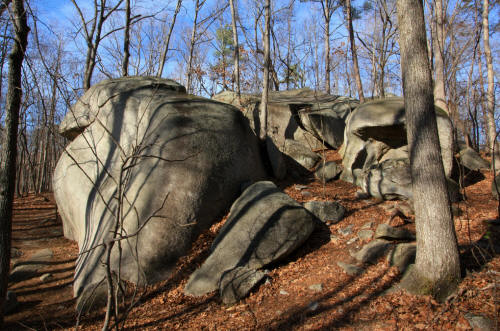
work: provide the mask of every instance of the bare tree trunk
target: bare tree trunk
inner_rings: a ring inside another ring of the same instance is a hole
[[[406,114],[407,135],[409,146],[414,205],[416,213],[417,250],[415,266],[403,285],[413,292],[433,295],[439,299],[444,299],[457,287],[460,277],[460,265],[456,237],[440,149],[432,88],[432,76],[429,69],[426,45],[426,35],[422,0],[397,0],[398,19],[400,30],[400,41],[401,61]]]
[[[126,0],[125,9],[126,13],[125,15],[126,19],[125,24],[124,36],[123,51],[124,51],[122,65],[122,76],[124,77],[128,76],[128,71],[130,52],[130,35],[131,15],[130,0]]]
[[[445,69],[444,52],[445,42],[444,19],[445,14],[442,0],[435,0],[435,19],[433,24],[435,33],[433,43],[435,71],[434,90],[434,97],[436,105],[444,110],[448,113],[447,101],[445,89]]]
[[[325,0],[322,2],[323,8],[323,13],[325,21],[325,30],[324,34],[325,42],[325,89],[326,93],[330,94],[331,90],[330,83],[330,74],[331,70],[330,65],[330,29],[331,11],[330,4],[331,6],[330,0]]]
[[[182,2],[182,0],[177,0],[177,4],[172,20],[167,37],[165,42],[165,46],[161,54],[160,62],[160,66],[158,71],[157,73],[157,77],[161,77],[162,76],[167,54],[168,53],[171,36],[173,31],[176,20],[176,18],[180,10]]]
[[[352,58],[354,74],[358,91],[358,96],[361,103],[365,102],[364,97],[363,88],[361,79],[360,74],[357,55],[357,52],[355,44],[353,27],[352,20],[352,15],[351,0],[346,0],[345,7],[346,5],[346,11],[347,21],[349,36],[350,45]]]
[[[9,58],[8,89],[6,100],[5,130],[2,139],[2,144],[0,170],[0,328],[3,323],[3,314],[8,282],[10,262],[12,220],[12,213],[16,174],[17,140],[18,131],[19,113],[21,105],[22,89],[21,77],[22,71],[22,65],[24,58],[29,30],[23,0],[12,0],[13,22],[13,29],[15,32],[14,41]]]
[[[232,20],[233,41],[234,47],[234,79],[236,82],[236,89],[238,100],[241,101],[240,80],[239,57],[239,49],[238,36],[236,22],[237,19],[234,4],[234,0],[229,0]]]
[[[488,134],[490,153],[493,153],[493,149],[495,148],[496,136],[495,114],[494,113],[495,104],[494,85],[494,75],[491,51],[489,40],[489,0],[483,0],[483,37],[484,51],[486,59],[487,67],[487,79],[488,83],[487,94],[487,116]]]
[[[186,88],[188,93],[192,93],[191,82],[192,84],[192,64],[195,44],[196,42],[196,36],[197,24],[198,14],[205,1],[200,2],[200,0],[196,0],[195,7],[195,14],[193,24],[192,32],[190,42],[190,50],[188,62],[187,73],[187,84]]]
[[[266,0],[265,5],[265,20],[264,43],[264,65],[263,84],[263,88],[260,106],[260,115],[259,113],[260,126],[259,137],[262,143],[265,143],[267,136],[267,105],[268,101],[269,79],[270,53],[270,0]]]

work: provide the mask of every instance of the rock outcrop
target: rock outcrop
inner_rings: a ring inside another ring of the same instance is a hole
[[[123,225],[115,232],[117,240],[111,255],[111,269],[117,274],[120,260],[120,278],[137,283],[147,284],[162,280],[168,277],[178,258],[186,253],[199,233],[211,225],[232,203],[239,195],[242,183],[254,182],[266,176],[260,157],[257,138],[242,113],[230,105],[186,94],[184,87],[170,80],[146,77],[130,77],[104,81],[91,87],[67,114],[60,127],[62,134],[73,140],[66,148],[56,166],[54,177],[54,193],[63,222],[65,236],[78,242],[80,253],[76,265],[74,284],[75,297],[85,291],[90,292],[104,279],[105,271],[102,262],[106,243],[112,239],[117,220]]]
[[[229,217],[214,241],[210,255],[198,270],[191,275],[184,291],[187,295],[200,296],[217,289],[222,275],[236,268],[243,268],[246,274],[255,274],[249,271],[259,269],[286,256],[298,247],[307,239],[314,229],[316,220],[315,216],[304,208],[300,204],[278,189],[273,183],[265,181],[256,183],[247,188],[235,202],[231,208]],[[229,273],[238,276],[239,272]],[[224,280],[225,285],[231,281]]]

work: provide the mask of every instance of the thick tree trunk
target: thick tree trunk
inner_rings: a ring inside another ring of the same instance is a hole
[[[444,50],[445,41],[444,20],[444,12],[442,0],[435,0],[435,19],[434,24],[435,38],[433,41],[434,61],[435,67],[434,96],[435,104],[444,110],[448,113],[446,93],[445,90],[445,73]]]
[[[236,22],[237,18],[234,4],[234,0],[229,0],[231,12],[232,22],[233,41],[234,47],[234,79],[236,83],[236,89],[238,100],[241,101],[240,80],[239,57],[239,49],[238,36]]]
[[[124,51],[122,65],[122,76],[124,77],[128,76],[128,71],[130,52],[130,33],[131,17],[130,0],[126,0],[125,17],[126,20],[125,23],[124,37],[123,50]]]
[[[173,30],[176,20],[176,18],[180,10],[182,2],[182,0],[177,0],[177,4],[172,20],[167,37],[165,42],[165,46],[161,54],[160,61],[160,65],[159,69],[157,73],[157,77],[161,77],[163,73],[164,66],[166,61],[166,58],[169,48],[170,41]]]
[[[263,84],[263,88],[260,106],[260,111],[259,118],[260,126],[259,137],[262,143],[265,143],[267,136],[267,105],[268,101],[269,79],[270,55],[270,0],[266,0],[265,5],[265,20],[264,43],[264,65]]]
[[[431,74],[429,70],[426,46],[426,36],[422,0],[397,0],[398,19],[400,30],[400,47],[406,115],[407,135],[409,147],[414,204],[416,213],[417,249],[415,266],[403,285],[412,291],[425,294],[431,294],[440,299],[446,298],[456,287],[460,278],[460,268],[457,244],[440,149],[434,105]]]
[[[27,38],[29,30],[27,23],[26,12],[24,8],[23,0],[12,0],[13,21],[15,36],[9,59],[8,88],[6,99],[6,106],[5,128],[2,143],[0,171],[0,328],[3,323],[3,314],[8,282],[10,263],[12,216],[13,200],[15,188],[17,147],[17,142],[19,115],[21,104],[22,86],[21,81],[22,65],[27,44]]]
[[[489,0],[483,0],[483,38],[484,50],[487,66],[487,80],[488,84],[486,97],[487,101],[487,118],[489,146],[491,155],[493,155],[493,149],[495,148],[496,136],[495,114],[494,113],[495,104],[494,85],[494,74],[493,67],[491,50],[489,42]]]
[[[346,0],[346,12],[349,37],[351,52],[355,79],[358,90],[358,96],[361,103],[365,102],[364,101],[364,96],[362,83],[360,75],[359,67],[358,63],[357,52],[355,44],[354,34],[352,20],[352,15],[351,0]]]

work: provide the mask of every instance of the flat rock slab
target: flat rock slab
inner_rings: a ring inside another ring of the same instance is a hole
[[[403,228],[396,228],[386,224],[380,224],[377,228],[375,234],[375,238],[377,239],[400,240],[413,240],[415,239],[415,235],[409,231]]]
[[[495,323],[491,320],[483,316],[470,313],[466,313],[464,317],[466,318],[470,325],[474,330],[486,331],[495,330]]]
[[[231,208],[229,217],[214,241],[211,254],[198,270],[191,275],[184,291],[187,295],[200,296],[217,289],[220,278],[225,271],[238,267],[244,267],[257,270],[268,264],[286,256],[302,244],[309,236],[315,228],[315,216],[308,211],[297,202],[281,191],[272,182],[262,181],[249,186],[234,203]]]
[[[336,202],[332,201],[309,201],[304,204],[304,207],[312,213],[319,219],[323,222],[327,223],[328,222],[332,223],[336,223],[343,219],[346,210],[342,205]]]
[[[377,239],[370,242],[364,246],[357,252],[352,255],[358,261],[362,263],[369,263],[373,264],[377,262],[377,259],[385,254],[390,248],[391,244],[389,241],[381,239]]]
[[[234,304],[244,297],[266,276],[266,272],[245,267],[237,267],[224,273],[220,279],[219,288],[220,296],[224,304]]]

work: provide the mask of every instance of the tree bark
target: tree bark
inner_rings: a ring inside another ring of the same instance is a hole
[[[166,61],[166,58],[169,48],[170,41],[173,30],[176,20],[176,18],[180,10],[182,2],[182,0],[177,0],[177,4],[172,20],[167,37],[165,42],[165,46],[161,54],[160,62],[160,66],[158,71],[157,73],[157,77],[161,77],[163,73],[164,66]]]
[[[12,212],[15,187],[18,127],[20,107],[21,107],[22,85],[21,81],[22,67],[27,44],[27,39],[29,31],[23,0],[12,0],[13,21],[13,25],[15,33],[13,46],[9,56],[8,91],[7,90],[6,103],[5,128],[2,143],[0,174],[0,328],[3,323],[3,314],[8,282],[10,262],[12,219]]]
[[[206,0],[203,0],[200,4],[200,0],[196,0],[195,7],[195,14],[193,24],[192,32],[190,42],[190,51],[188,60],[187,75],[187,84],[186,88],[188,93],[192,93],[192,87],[191,89],[192,79],[192,64],[196,39],[197,21],[199,12],[205,1]]]
[[[331,6],[330,0],[325,0],[322,2],[323,8],[323,13],[325,21],[325,30],[324,34],[325,42],[325,89],[326,93],[330,94],[331,90],[330,83],[330,74],[331,70],[330,65],[330,30],[331,10],[330,6]]]
[[[229,0],[232,20],[232,24],[234,53],[234,79],[236,82],[236,91],[239,103],[241,101],[240,80],[239,57],[239,49],[238,36],[236,22],[237,18],[234,4],[234,0]]]
[[[131,17],[130,0],[126,0],[125,9],[125,14],[126,22],[125,20],[124,40],[123,47],[124,55],[122,63],[122,76],[124,77],[128,76],[128,69],[130,53],[130,33]]]
[[[493,151],[495,147],[496,137],[496,130],[494,109],[495,107],[494,82],[494,75],[491,51],[489,40],[489,0],[483,0],[483,19],[482,23],[483,27],[483,38],[484,52],[486,60],[487,66],[487,80],[488,84],[486,97],[487,101],[487,118],[489,146],[490,152],[493,156]]]
[[[457,287],[460,277],[460,265],[456,238],[439,142],[432,87],[432,76],[429,70],[426,46],[426,36],[422,0],[397,0],[397,8],[400,31],[400,45],[407,132],[413,188],[413,196],[416,215],[417,250],[415,266],[403,286],[414,292],[433,295],[439,299],[444,299]]]
[[[353,66],[354,74],[358,91],[358,96],[361,103],[365,102],[364,97],[363,88],[361,79],[360,74],[357,55],[357,52],[355,44],[353,27],[352,20],[352,13],[351,0],[346,0],[346,12],[349,37]]]
[[[260,126],[259,137],[262,143],[265,143],[267,136],[267,105],[268,101],[269,79],[270,53],[270,0],[266,0],[265,5],[265,20],[264,43],[264,65],[263,84],[263,88],[260,106],[260,115],[259,113]]]
[[[435,37],[433,41],[434,61],[435,67],[434,96],[435,104],[444,110],[448,113],[447,101],[445,87],[445,69],[444,52],[445,42],[444,19],[445,14],[444,12],[442,0],[435,0],[435,17],[433,30],[435,31]]]

